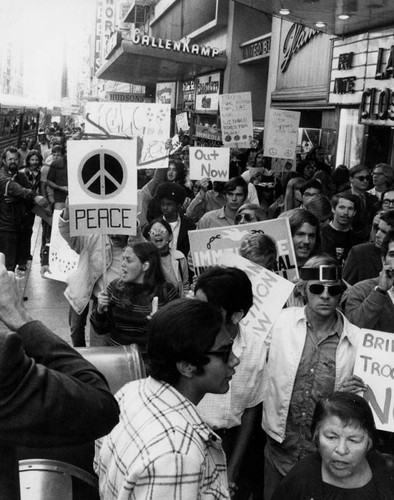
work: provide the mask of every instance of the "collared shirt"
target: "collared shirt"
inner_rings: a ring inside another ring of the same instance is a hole
[[[198,221],[197,225],[197,229],[204,229],[234,225],[235,223],[234,219],[226,216],[225,211],[225,205],[221,209],[215,210],[208,212]]]
[[[269,437],[267,451],[269,457],[279,471],[284,475],[300,460],[317,449],[312,440],[310,429],[315,408],[318,400],[331,394],[335,390],[336,358],[336,352],[343,329],[343,321],[341,315],[337,314],[337,318],[332,330],[323,338],[319,338],[318,333],[314,331],[311,324],[307,321],[307,332],[306,339],[296,376],[291,397],[284,441],[279,443]]]
[[[129,383],[118,392],[116,396],[120,407],[120,420],[109,435],[97,441],[94,468],[99,477],[100,496],[106,500],[153,499],[190,500],[195,499],[216,500],[229,499],[225,459],[220,439],[201,418],[195,406],[172,386],[149,377],[149,378]]]
[[[241,425],[241,418],[246,408],[251,408],[259,404],[263,399],[263,378],[262,374],[264,366],[266,354],[266,346],[264,341],[264,337],[246,329],[245,327],[240,326],[240,330],[234,340],[233,349],[234,354],[240,359],[240,363],[235,369],[235,374],[230,383],[230,390],[224,394],[206,394],[197,406],[204,420],[214,429],[227,429],[232,427]]]

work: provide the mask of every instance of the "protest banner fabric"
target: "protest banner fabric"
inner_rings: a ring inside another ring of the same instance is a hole
[[[373,413],[376,427],[381,430],[392,432],[394,431],[394,341],[393,333],[362,329],[362,336],[358,348],[354,370],[354,374],[360,377],[368,387],[364,397],[369,403]]]
[[[253,126],[252,107],[251,92],[225,94],[219,95],[219,101],[221,124],[222,139],[223,145],[227,147],[246,148],[250,148],[250,142],[253,138]]]
[[[220,181],[224,182],[229,180],[229,158],[230,150],[227,148],[203,147],[189,147],[190,177],[191,180],[200,180],[204,178],[209,178],[213,181]]]
[[[292,160],[295,158],[296,153],[298,132],[300,117],[300,112],[287,110],[283,110],[271,108],[269,112],[269,117],[268,124],[264,133],[264,155],[273,158],[284,158]]]
[[[229,226],[189,231],[190,250],[193,264],[198,275],[206,268],[213,265],[217,265],[224,250],[230,250],[237,255],[242,238],[249,233],[264,233],[272,237],[276,242],[278,253],[275,272],[290,281],[298,277],[298,272],[296,264],[296,259],[291,234],[289,222],[287,218],[279,218],[281,219],[270,220],[241,225]]]

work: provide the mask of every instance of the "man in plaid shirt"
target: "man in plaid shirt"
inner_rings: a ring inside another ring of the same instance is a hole
[[[95,469],[99,477],[101,498],[106,500],[145,499],[161,499],[184,500],[205,499],[214,500],[229,499],[226,463],[220,439],[201,418],[196,406],[207,392],[222,394],[229,390],[229,384],[239,360],[232,352],[233,341],[225,329],[221,312],[215,305],[197,300],[179,299],[167,305],[153,316],[148,336],[149,378],[126,384],[116,395],[121,410],[120,421],[110,434],[96,443]]]

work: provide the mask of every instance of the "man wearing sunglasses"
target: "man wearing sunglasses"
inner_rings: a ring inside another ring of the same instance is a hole
[[[196,407],[207,392],[222,394],[227,392],[239,361],[232,351],[233,341],[224,327],[222,313],[215,305],[197,300],[179,299],[159,310],[152,318],[148,334],[149,377],[127,384],[116,395],[121,411],[120,422],[106,437],[96,442],[95,469],[99,477],[100,498],[111,500],[123,498],[180,499],[214,498],[218,500],[228,500],[229,496],[225,459],[220,439],[202,419]]]
[[[224,450],[227,457],[230,490],[234,498],[244,493],[243,489],[248,486],[248,478],[239,475],[242,463],[253,433],[254,428],[257,421],[257,413],[262,400],[262,373],[265,356],[265,346],[263,337],[256,334],[240,323],[242,319],[248,312],[253,303],[253,295],[251,282],[244,271],[234,268],[228,268],[216,266],[211,268],[199,276],[195,288],[195,297],[214,304],[222,310],[225,317],[225,327],[234,341],[233,349],[240,362],[235,375],[232,380],[229,393],[223,394],[207,394],[198,405],[199,410],[204,418],[215,430],[222,437]]]
[[[386,235],[382,243],[380,248],[382,263],[382,268],[378,276],[372,279],[367,279],[355,284],[348,292],[345,304],[345,316],[352,322],[361,328],[365,328],[394,333],[394,292],[393,288],[394,278],[394,229],[390,229]]]
[[[341,277],[341,269],[331,258],[313,257],[300,270],[301,282],[297,285],[306,303],[305,308],[291,307],[283,310],[271,330],[271,336],[267,362],[264,369],[263,428],[267,434],[267,442],[265,450],[265,471],[264,500],[270,500],[280,480],[300,460],[316,449],[310,430],[312,418],[317,400],[322,397],[326,397],[336,390],[351,392],[365,391],[365,386],[361,379],[352,375],[358,342],[361,335],[360,329],[349,322],[337,309],[344,287]]]
[[[360,235],[363,241],[367,241],[368,240],[372,225],[372,221],[379,208],[379,201],[377,197],[368,192],[370,185],[371,177],[370,172],[366,166],[360,164],[353,167],[349,170],[350,190],[347,190],[343,193],[350,193],[357,196],[358,202],[357,212],[354,218],[352,225],[354,231]]]

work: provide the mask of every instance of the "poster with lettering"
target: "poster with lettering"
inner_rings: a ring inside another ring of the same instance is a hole
[[[300,119],[300,112],[287,110],[283,110],[271,108],[269,112],[269,120],[264,135],[264,154],[269,157],[276,158],[284,158],[292,160],[295,158],[297,143],[298,131]]]
[[[190,177],[191,180],[200,180],[204,178],[209,178],[213,181],[221,181],[223,182],[229,180],[229,158],[230,150],[229,148],[201,147],[189,147]]]
[[[250,148],[250,142],[253,138],[253,129],[252,106],[251,92],[238,93],[224,94],[219,96],[219,102],[221,123],[222,139],[223,145],[227,147],[246,148]]]
[[[242,238],[250,233],[260,233],[269,235],[275,240],[278,252],[275,272],[284,278],[291,280],[298,277],[298,271],[288,218],[277,219],[257,222],[241,225],[237,225],[189,231],[190,250],[193,264],[198,275],[210,266],[217,265],[224,250],[231,250],[233,253],[238,254]]]
[[[141,103],[101,102],[88,102],[86,106],[85,127],[85,133],[95,135],[106,135],[108,139],[137,139],[137,168],[166,168],[168,164],[168,151],[165,144],[170,137],[170,115],[171,109],[170,104]]]
[[[246,316],[242,320],[240,324],[248,328],[248,332],[253,332],[262,335],[266,337],[270,329],[294,288],[294,284],[278,275],[240,256],[225,250],[222,254],[219,260],[219,265],[230,267],[235,267],[244,271],[248,276],[252,283],[253,297],[253,305]]]
[[[91,234],[117,234],[136,235],[137,197],[137,172],[134,159],[136,154],[136,140],[105,140],[99,141],[92,140],[88,141],[68,141],[68,176],[69,190],[70,232],[72,236]]]
[[[43,277],[63,282],[67,282],[70,274],[72,272],[76,269],[79,261],[79,255],[71,249],[65,239],[61,235],[59,229],[59,221],[61,210],[54,210],[53,214],[49,256],[49,271],[47,271]]]
[[[376,427],[381,430],[392,432],[394,431],[394,343],[393,334],[391,333],[363,329],[357,352],[356,360],[354,370],[354,374],[360,377],[368,387],[363,397],[368,401],[373,413]]]
[[[218,109],[218,102],[221,83],[221,73],[217,72],[218,73],[212,73],[196,77],[196,86],[195,109],[198,112],[216,112]]]
[[[176,116],[176,123],[178,132],[182,131],[185,132],[189,130],[189,126],[187,112],[181,112],[183,113],[178,113]]]

